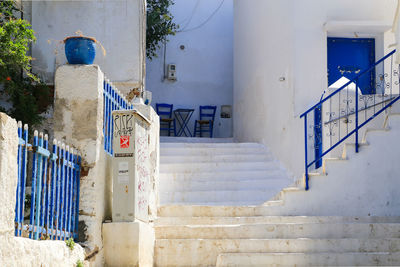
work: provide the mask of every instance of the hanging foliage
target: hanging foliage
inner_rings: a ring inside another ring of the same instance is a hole
[[[171,0],[147,0],[147,20],[146,43],[146,55],[150,60],[154,57],[158,57],[156,51],[159,49],[161,44],[168,41],[168,35],[175,35],[176,30],[180,27],[173,22],[174,18],[170,12],[169,7],[175,3]]]
[[[2,0],[0,3],[0,88],[4,101],[4,96],[11,106],[7,105],[0,106],[0,111],[5,112],[16,119],[32,125],[36,125],[40,123],[42,119],[40,112],[39,103],[40,99],[47,98],[49,94],[49,88],[41,82],[39,78],[31,72],[31,65],[32,57],[27,54],[30,46],[36,39],[30,24],[26,21],[17,17],[20,11],[17,6],[14,0]]]

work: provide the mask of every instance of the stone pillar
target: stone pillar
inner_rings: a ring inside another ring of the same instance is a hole
[[[106,207],[109,207],[107,191],[110,187],[107,172],[107,157],[102,145],[103,133],[103,83],[104,77],[98,65],[64,65],[57,69],[55,77],[54,133],[56,140],[63,140],[78,149],[82,154],[82,168],[80,186],[79,236],[78,241],[83,243],[92,257],[90,262],[95,266],[99,266],[103,264],[104,260],[103,253],[102,230],[102,224],[106,217],[107,211]]]
[[[142,104],[134,104],[133,108],[137,110],[141,113],[150,121],[149,132],[149,140],[150,170],[150,183],[149,210],[149,220],[150,222],[155,220],[157,216],[157,208],[159,204],[159,168],[160,150],[159,152],[160,142],[159,134],[160,132],[160,121],[159,117],[153,108],[150,106]]]
[[[17,122],[5,114],[0,112],[0,201],[1,205],[0,212],[0,238],[11,238],[14,234],[14,222],[15,216],[16,194],[16,190],[18,178],[18,170],[17,161],[18,145]]]

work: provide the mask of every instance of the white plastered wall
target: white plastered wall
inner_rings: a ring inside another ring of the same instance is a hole
[[[170,36],[166,46],[166,64],[176,64],[177,81],[173,82],[163,79],[164,71],[164,47],[157,51],[158,57],[147,63],[146,89],[153,93],[152,104],[155,108],[155,103],[165,103],[174,104],[174,109],[181,108],[194,108],[195,112],[189,125],[190,131],[193,132],[194,119],[198,119],[199,105],[216,105],[217,109],[214,127],[214,137],[232,137],[232,119],[220,118],[220,105],[232,105],[233,75],[232,61],[233,57],[233,0],[225,0],[219,9],[222,0],[176,0],[171,9],[175,22],[180,25],[179,32],[174,36]],[[186,46],[183,50],[179,47],[182,45]],[[209,17],[218,9],[214,16]],[[206,22],[203,26],[196,28]]]
[[[145,63],[144,58],[145,40],[144,36],[145,28],[145,0],[90,1],[86,0],[56,1],[38,0],[26,5],[26,16],[31,19],[32,26],[36,33],[37,41],[32,48],[32,55],[35,59],[33,63],[33,71],[37,73],[49,83],[53,83],[55,68],[66,63],[64,45],[60,42],[68,36],[75,36],[77,31],[81,31],[84,35],[96,38],[106,50],[106,55],[103,55],[101,47],[97,43],[97,55],[94,63],[100,65],[107,77],[125,93],[134,87],[140,87],[143,82],[145,73],[144,68]]]
[[[299,118],[300,114],[316,103],[327,86],[327,36],[333,35],[333,30],[326,29],[327,22],[336,21],[350,21],[343,29],[335,32],[335,36],[347,37],[351,33],[351,24],[361,21],[371,23],[363,29],[372,33],[365,32],[360,34],[378,37],[378,47],[383,47],[386,53],[388,50],[387,45],[392,43],[391,33],[383,34],[382,30],[377,31],[378,26],[391,25],[397,1],[393,0],[379,0],[333,1],[307,0],[301,1],[283,0],[279,1],[267,0],[242,1],[236,0],[234,5],[234,137],[240,141],[254,141],[261,142],[269,146],[274,154],[298,177],[304,172],[304,136],[303,121]],[[379,50],[376,56],[383,55],[383,51]]]

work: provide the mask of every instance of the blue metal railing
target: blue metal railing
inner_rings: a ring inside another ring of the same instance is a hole
[[[42,133],[34,132],[33,141],[33,145],[28,143],[28,124],[23,127],[21,121],[18,124],[18,135],[19,139],[18,152],[18,179],[16,195],[15,222],[15,236],[21,236],[28,237],[36,240],[41,239],[53,239],[64,240],[71,237],[76,238],[78,233],[80,170],[81,162],[81,158],[77,151],[54,139],[50,153],[48,146],[48,136]],[[29,184],[32,192],[28,192]],[[28,204],[29,200],[31,205],[24,205]]]
[[[103,103],[104,113],[103,123],[104,145],[104,149],[109,155],[113,155],[113,147],[112,143],[113,133],[113,124],[112,111],[117,110],[129,110],[133,108],[132,104],[128,103],[127,99],[123,95],[118,89],[109,82],[106,78],[103,83],[103,95],[104,99]]]
[[[321,100],[302,114],[299,118],[304,118],[305,154],[305,189],[309,190],[309,169],[315,164],[316,169],[320,167],[323,157],[329,153],[350,137],[354,135],[355,149],[357,154],[359,150],[359,133],[360,129],[388,108],[400,98],[399,91],[399,68],[393,64],[393,57],[396,51],[395,49],[367,69],[361,72],[352,79],[326,97]],[[359,94],[359,81],[366,76],[375,81],[373,84],[376,94],[366,95]],[[326,115],[327,121],[321,120]],[[323,137],[326,132],[326,138]]]

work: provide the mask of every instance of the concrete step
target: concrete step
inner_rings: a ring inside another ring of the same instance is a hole
[[[181,156],[165,155],[160,157],[160,164],[177,163],[194,163],[217,162],[238,162],[269,161],[273,160],[272,154],[262,153],[257,154],[239,154],[217,155],[189,155]]]
[[[228,181],[233,181],[231,180],[239,181],[243,179],[247,180],[254,179],[263,179],[286,178],[287,176],[285,170],[279,169],[275,169],[271,170],[244,170],[228,171],[212,172],[208,171],[204,172],[189,173],[185,172],[165,173],[159,173],[160,181],[164,179],[170,181],[172,180],[178,182],[195,181],[202,182],[211,180]]]
[[[169,205],[196,206],[207,206],[212,207],[229,206],[233,207],[250,206],[256,206],[260,205],[260,201],[255,200],[251,200],[229,201],[222,201],[214,202],[207,200],[203,200],[205,201],[186,202],[188,201],[183,202],[169,203],[160,203],[163,205]],[[272,207],[278,206],[282,206],[284,202],[282,201],[284,200],[270,200],[261,204],[264,206]],[[266,214],[270,215],[270,212]]]
[[[276,223],[280,224],[285,223],[400,223],[400,216],[386,217],[377,217],[373,216],[367,217],[353,217],[331,216],[250,216],[248,217],[158,217],[155,223],[156,226],[169,225],[216,225],[259,224],[264,223],[271,224]]]
[[[319,238],[323,239],[340,238],[400,238],[400,224],[386,223],[328,223],[324,224],[312,223],[296,223],[292,224],[260,224],[238,225],[197,225],[175,226],[157,226],[155,229],[157,239],[223,239],[227,238],[232,239],[260,239],[276,238],[281,239],[304,238]]]
[[[276,193],[276,189],[274,188],[269,189],[267,188],[256,190],[228,190],[198,191],[184,191],[160,192],[160,204],[185,203],[205,203],[209,202],[218,203],[230,202],[237,203],[236,205],[253,203],[254,205],[258,205],[263,203],[274,196]]]
[[[183,147],[170,147],[166,148],[160,147],[160,157],[167,156],[200,156],[223,155],[227,155],[238,154],[242,155],[253,154],[264,154],[268,153],[264,147],[260,146],[256,147],[187,147],[189,148]]]
[[[223,253],[218,256],[216,265],[217,267],[228,266],[306,266],[400,266],[400,253],[390,253],[384,252],[372,253],[360,252],[358,253]]]
[[[343,148],[342,158],[345,159],[350,159],[356,154],[355,149],[355,143],[346,143]],[[369,146],[369,143],[367,142],[361,143],[363,142],[359,142],[358,146],[359,148],[359,152],[361,152],[364,148]]]
[[[162,144],[165,143],[232,143],[234,142],[233,138],[220,138],[194,137],[180,137],[164,136],[160,136],[160,141]]]
[[[202,181],[192,180],[177,181],[174,179],[160,179],[160,186],[164,192],[185,191],[210,191],[211,188],[213,191],[240,190],[252,190],[272,188],[283,188],[291,183],[292,180],[286,179],[282,178],[260,179],[223,180],[218,180],[220,179]]]
[[[329,252],[334,253],[357,252],[397,252],[400,247],[400,239],[313,239],[302,238],[298,239],[157,239],[155,245],[155,260],[157,266],[214,266],[217,260],[218,255],[222,253],[298,253],[304,253]]]
[[[261,148],[265,150],[267,149],[264,145],[257,143],[235,143],[231,142],[229,143],[182,143],[178,142],[174,143],[168,142],[170,143],[161,143],[160,146],[161,149],[180,148],[232,148]]]
[[[197,217],[201,216],[214,217],[233,217],[254,216],[258,216],[269,215],[270,206],[248,205],[238,206],[222,205],[218,206],[208,205],[191,205],[165,205],[159,206],[157,215],[160,217],[167,217],[171,216],[182,217]],[[266,202],[270,203],[271,201]]]
[[[160,173],[165,173],[184,172],[189,173],[194,172],[192,173],[201,172],[218,172],[225,171],[248,170],[272,170],[280,168],[277,162],[272,161],[265,162],[262,161],[258,162],[220,162],[198,163],[178,163],[160,164]]]

